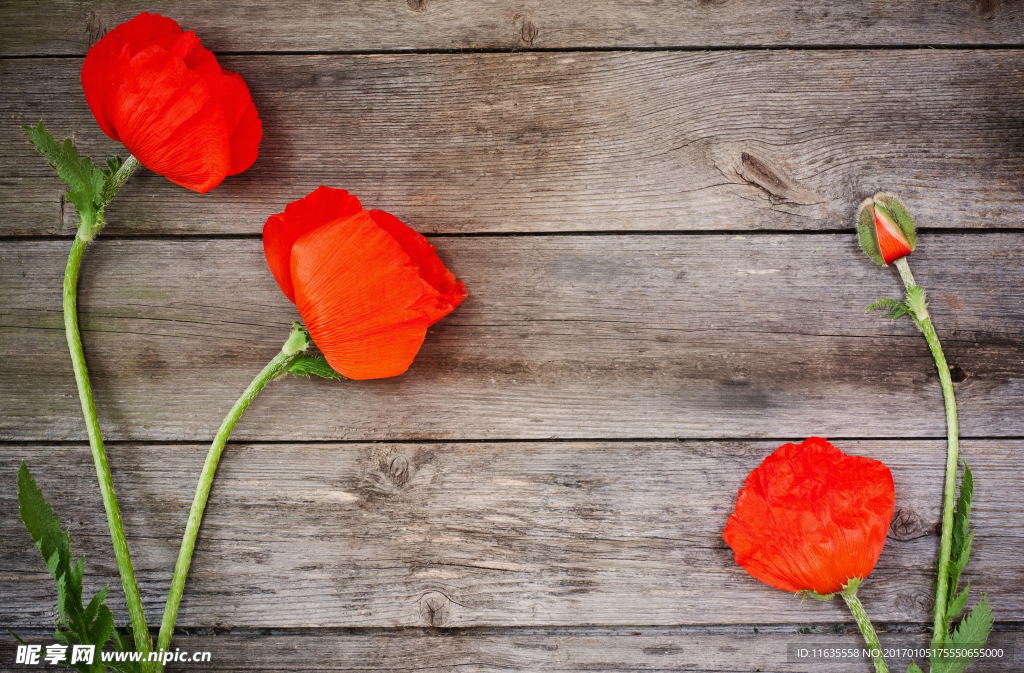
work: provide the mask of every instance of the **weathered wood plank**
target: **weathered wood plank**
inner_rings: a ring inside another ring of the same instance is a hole
[[[210,662],[202,665],[204,671],[230,672],[258,670],[267,672],[304,670],[333,671],[561,671],[680,671],[819,673],[823,670],[841,670],[845,673],[868,673],[873,670],[871,663],[788,663],[785,644],[808,648],[862,648],[860,636],[840,626],[840,633],[797,633],[795,628],[764,627],[724,628],[639,628],[537,628],[456,630],[405,629],[401,631],[321,629],[311,630],[238,631],[213,635],[178,635],[173,645],[190,656],[209,651]],[[975,669],[989,673],[1018,673],[1024,636],[1018,630],[993,632],[988,645],[1004,650],[1004,657],[977,664]],[[883,631],[880,637],[885,647],[904,649],[926,648],[929,635],[919,632]],[[5,634],[0,635],[0,662],[15,661],[14,640]],[[48,632],[20,632],[28,642],[45,646],[54,643]],[[39,666],[12,666],[4,669],[12,673],[38,673]],[[888,659],[892,670],[905,670],[906,660],[899,656]],[[195,663],[168,664],[170,671],[196,670]]]
[[[0,55],[83,54],[105,31],[143,11],[162,13],[195,30],[214,51],[324,51],[632,47],[679,47],[801,45],[1020,44],[1024,11],[1019,3],[991,1],[910,3],[897,5],[859,0],[810,7],[796,0],[717,2],[696,0],[635,3],[621,0],[596,4],[581,0],[553,3],[536,0],[408,0],[295,3],[230,0],[213,4],[192,0],[95,0],[84,2],[57,0],[38,2],[7,0],[3,7],[5,20],[0,31]]]
[[[853,623],[841,601],[817,602],[763,586],[735,565],[720,535],[744,478],[778,442],[631,442],[388,444],[233,444],[227,449],[212,493],[179,618],[181,627],[310,627],[672,625]],[[943,440],[837,441],[844,450],[882,460],[892,468],[897,492],[897,521],[876,568],[860,594],[875,621],[928,623],[945,453]],[[108,447],[146,610],[157,622],[206,446],[151,444]],[[1024,535],[1019,524],[1024,511],[1024,475],[1018,468],[1024,445],[1020,440],[965,441],[962,453],[974,471],[977,485],[972,519],[976,532],[968,578],[975,592],[987,592],[1000,622],[1024,620]],[[88,448],[84,444],[8,446],[0,457],[0,473],[10,479],[23,458],[69,528],[76,548],[88,558],[89,585],[118,584]],[[0,564],[0,601],[9,626],[42,628],[53,622],[53,582],[18,518],[13,488],[0,490],[0,537],[10,542]]]
[[[433,329],[411,370],[401,377],[364,383],[295,379],[276,381],[256,400],[234,433],[239,440],[587,438],[600,437],[791,437],[818,434],[847,437],[946,436],[936,369],[923,339],[907,320],[895,323],[863,310],[881,295],[900,296],[898,276],[868,262],[851,234],[734,236],[716,235],[480,237],[433,239],[446,263],[470,289],[467,301]],[[103,430],[108,439],[207,441],[248,382],[279,349],[297,313],[272,280],[258,240],[101,240],[87,251],[80,290],[81,323]],[[1024,436],[1024,343],[1024,278],[1020,273],[1024,235],[924,235],[911,264],[931,299],[931,310],[949,360],[967,378],[957,385],[963,433],[969,436]],[[68,241],[0,242],[0,381],[0,439],[85,440],[62,324],[60,291]]]
[[[470,288],[470,300],[436,329],[409,374],[389,381],[355,383],[285,380],[269,388],[238,429],[239,437],[291,439],[457,437],[720,436],[724,427],[734,435],[799,435],[824,431],[837,436],[887,436],[896,413],[906,434],[943,435],[941,405],[931,357],[912,327],[863,314],[863,306],[882,293],[896,293],[895,279],[865,260],[849,236],[676,237],[438,239],[444,257]],[[82,319],[105,431],[111,439],[201,439],[210,436],[230,402],[277,349],[295,312],[266,271],[259,241],[180,242],[99,241],[87,260],[81,295]],[[951,361],[970,373],[959,394],[966,434],[1021,434],[1020,403],[1020,236],[930,236],[914,259],[920,281],[930,288]],[[61,328],[59,290],[66,242],[4,243],[2,327],[9,353],[30,354],[0,363],[7,385],[1,392],[3,437],[30,439],[84,439]],[[269,416],[278,407],[287,408],[298,424],[288,428]],[[949,272],[944,267],[966,256],[985,269],[960,264]],[[836,411],[826,419],[818,418],[822,403]],[[324,405],[305,403],[313,393]]]
[[[857,201],[883,187],[901,192],[924,227],[1020,227],[1024,211],[1024,51],[919,51],[566,53],[332,56],[239,56],[224,61],[247,78],[266,125],[261,157],[252,169],[201,197],[145,171],[134,177],[109,211],[110,233],[258,233],[269,215],[322,183],[347,188],[371,206],[392,211],[423,232],[650,230],[844,229],[850,227]],[[120,148],[103,136],[86,107],[78,81],[79,59],[0,60],[0,211],[0,234],[69,234],[74,210],[62,201],[60,184],[17,127],[44,118],[55,133],[74,135],[85,151],[103,157]]]

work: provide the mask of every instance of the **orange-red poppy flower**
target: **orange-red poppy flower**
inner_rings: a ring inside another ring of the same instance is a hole
[[[246,170],[256,160],[263,129],[247,85],[238,74],[222,69],[212,53],[203,47],[193,31],[185,32],[171,19],[144,12],[113,29],[88,51],[80,76],[88,104],[102,130],[113,139],[122,142],[144,166],[178,184],[203,194],[217,185],[226,177]]]
[[[735,561],[755,578],[774,587],[788,591],[813,591],[824,595],[839,591],[852,578],[864,579],[873,569],[880,555],[893,514],[895,497],[893,480],[889,469],[879,461],[844,454],[824,439],[812,437],[802,443],[782,445],[749,474],[738,496],[735,511],[729,518],[723,537],[735,553]]]
[[[372,379],[399,375],[408,369],[424,340],[427,328],[452,311],[467,295],[464,285],[445,267],[428,241],[390,214],[377,210],[365,211],[357,198],[345,191],[322,186],[304,198],[288,205],[283,213],[270,216],[263,229],[263,243],[268,264],[282,291],[297,307],[312,338],[331,366],[349,379]]]

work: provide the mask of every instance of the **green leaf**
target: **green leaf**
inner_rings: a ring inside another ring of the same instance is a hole
[[[89,629],[89,641],[92,643],[106,643],[111,637],[114,631],[114,618],[109,608],[105,605],[100,604],[96,617]]]
[[[950,648],[971,649],[978,648],[984,645],[991,630],[994,616],[987,598],[984,594],[982,599],[962,621],[946,642],[945,647]],[[931,673],[961,673],[974,662],[972,657],[939,656],[931,660]]]
[[[963,554],[968,536],[969,518],[974,487],[973,482],[973,475],[966,461],[964,461],[964,470],[961,480],[960,493],[957,501],[953,524],[951,559],[958,561]],[[966,565],[966,558],[963,564]]]
[[[884,310],[883,317],[888,317],[895,320],[911,312],[910,308],[906,303],[888,298],[883,297],[878,301],[868,306],[865,310],[868,312],[874,310]]]
[[[105,179],[109,180],[123,165],[123,160],[118,156],[116,155],[106,161],[107,168],[102,170]]]
[[[923,673],[920,669],[915,662],[911,661],[908,666],[907,673]]]
[[[317,376],[328,379],[345,379],[345,377],[331,368],[323,356],[302,356],[297,360],[288,368],[288,372],[296,376]]]
[[[956,589],[955,585],[950,585],[952,588],[950,592],[951,597],[948,603],[946,613],[947,623],[955,619],[965,607],[968,596],[970,585],[964,588],[964,590],[954,597],[953,595]]]
[[[106,586],[94,596],[84,611],[84,621],[87,623],[91,623],[97,614],[105,599],[109,590],[109,586]]]
[[[953,645],[964,646],[970,645],[977,647],[985,643],[993,625],[994,616],[987,598],[983,593],[982,599],[962,621],[952,635],[950,641]]]
[[[18,498],[21,517],[55,580],[57,588],[58,617],[54,636],[57,640],[70,644],[93,644],[98,653],[114,634],[114,625],[112,613],[103,603],[108,593],[108,586],[94,596],[87,607],[83,607],[82,598],[85,560],[82,556],[73,567],[69,535],[62,527],[59,519],[52,511],[23,460],[18,471]],[[89,666],[76,664],[74,667],[87,673],[104,670],[102,665]]]
[[[36,127],[24,126],[29,139],[39,152],[47,159],[62,181],[66,183],[69,189],[66,197],[74,203],[80,215],[80,220],[91,225],[96,219],[100,194],[106,181],[104,171],[94,165],[90,157],[81,158],[73,142],[69,138],[60,144],[46,129],[41,120]]]
[[[967,589],[960,595],[956,595],[960,578],[968,562],[974,535],[969,529],[969,518],[974,487],[973,474],[964,460],[964,471],[961,478],[960,493],[958,498],[952,526],[952,538],[950,558],[948,569],[948,583],[950,599],[946,617],[947,632],[949,623],[957,616],[966,604]]]

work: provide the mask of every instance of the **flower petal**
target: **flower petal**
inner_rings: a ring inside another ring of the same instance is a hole
[[[443,265],[435,249],[426,238],[406,225],[393,215],[380,210],[370,210],[369,214],[375,223],[391,235],[410,258],[411,262],[417,267],[422,278],[437,291],[436,295],[423,295],[432,298],[430,306],[424,304],[420,306],[431,315],[431,325],[449,313],[468,295],[463,283],[456,281],[455,275]]]
[[[120,55],[123,48],[127,45],[129,58],[141,51],[157,40],[170,40],[172,44],[182,32],[177,23],[168,18],[143,12],[129,21],[119,25],[109,32],[88,51],[81,73],[81,80],[88,105],[101,128],[111,139],[120,140],[117,132],[105,112],[104,103],[105,85],[108,72],[113,63]]]
[[[882,256],[886,264],[890,264],[894,261],[911,253],[912,249],[909,242],[897,224],[891,219],[889,215],[876,205],[874,209],[874,216],[879,247]]]
[[[303,199],[290,203],[283,214],[272,215],[267,221],[263,230],[263,243],[268,265],[284,294],[294,303],[296,299],[292,281],[291,264],[292,247],[301,236],[336,219],[345,219],[362,211],[362,206],[356,197],[343,190],[321,186]]]
[[[125,145],[143,165],[182,186],[203,193],[219,184],[226,175],[230,162],[230,150],[223,111],[211,94],[203,78],[186,67],[183,60],[157,45],[152,45],[133,57],[122,77],[110,87],[106,102],[108,115]]]
[[[395,376],[407,370],[423,342],[427,327],[439,318],[434,307],[439,301],[439,292],[421,277],[418,268],[394,237],[375,223],[366,210],[346,219],[339,219],[303,235],[292,247],[291,268],[297,306],[314,341],[334,369],[350,379],[368,379]]]

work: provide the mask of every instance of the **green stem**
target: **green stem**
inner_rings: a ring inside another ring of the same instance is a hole
[[[871,650],[876,673],[888,673],[888,667],[883,655],[879,639],[857,595],[859,580],[852,580],[840,593],[854,617],[866,642]]]
[[[284,374],[293,363],[300,358],[311,343],[308,332],[296,323],[281,352],[270,361],[245,390],[224,419],[210,447],[199,479],[176,564],[157,642],[158,651],[166,651],[169,647],[194,549],[205,508],[219,461],[229,437],[245,410],[266,384]]]
[[[926,309],[922,307],[914,311],[917,322],[926,339],[936,364],[945,405],[947,432],[947,453],[940,548],[936,589],[932,647],[942,647],[948,633],[948,619],[946,613],[949,589],[949,567],[951,554],[954,508],[958,462],[958,424],[955,397],[949,368],[936,333]],[[895,262],[908,292],[916,285],[905,257]]]
[[[77,313],[77,286],[81,262],[89,240],[80,233],[74,239],[65,273],[63,289],[63,312],[68,345],[100,488],[110,530],[113,545],[132,625],[137,651],[143,652],[143,658],[152,649],[152,645],[131,560],[109,466],[103,442],[85,360],[79,329]],[[103,220],[101,214],[96,220],[80,223],[81,231],[94,233]]]

